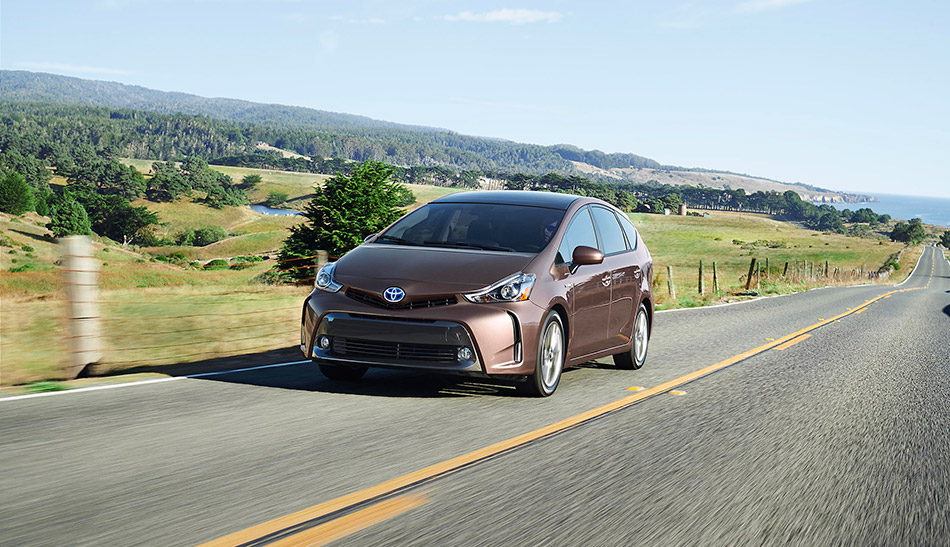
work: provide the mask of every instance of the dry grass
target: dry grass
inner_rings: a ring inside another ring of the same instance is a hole
[[[652,254],[655,265],[655,288],[659,307],[688,307],[712,303],[719,300],[713,294],[713,261],[717,264],[720,286],[724,295],[743,291],[751,259],[756,258],[763,266],[767,258],[771,271],[760,291],[772,294],[792,292],[829,284],[827,280],[778,280],[786,262],[790,262],[790,271],[794,271],[794,265],[805,261],[824,264],[827,260],[831,270],[835,268],[849,272],[853,269],[878,270],[891,255],[901,250],[902,244],[875,239],[858,238],[809,230],[762,215],[713,211],[709,218],[639,214],[630,215]],[[698,268],[700,259],[704,264],[707,295],[698,295]],[[672,266],[677,298],[674,302],[668,293],[667,266]]]
[[[305,287],[280,287],[256,285],[241,286],[181,287],[116,290],[105,290],[100,293],[104,357],[96,372],[113,373],[143,365],[157,365],[196,361],[207,358],[283,348],[297,344],[298,339],[300,307],[309,289]],[[61,379],[64,372],[66,303],[60,298],[30,301],[4,298],[2,302],[2,359],[0,363],[0,385],[7,386],[42,380]],[[8,318],[16,318],[16,322],[10,325]]]

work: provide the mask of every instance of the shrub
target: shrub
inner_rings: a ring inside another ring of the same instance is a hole
[[[264,202],[266,206],[274,208],[278,207],[286,202],[290,194],[283,192],[270,192]]]
[[[255,263],[262,262],[263,258],[256,256],[250,255],[252,256],[240,256],[232,258],[231,262],[230,269],[235,270],[242,270],[250,267]]]
[[[254,188],[263,181],[262,180],[261,176],[257,174],[250,174],[243,177],[241,181],[241,185],[243,189],[250,190]]]
[[[227,260],[220,259],[214,259],[204,264],[204,269],[224,269],[230,266]]]
[[[26,252],[32,252],[35,250],[32,246],[26,245],[22,245],[20,249]]]
[[[159,261],[176,265],[181,266],[185,266],[189,263],[188,259],[185,254],[180,252],[178,252],[165,255],[159,255],[154,258]]]
[[[222,227],[213,225],[192,230],[188,230],[179,234],[176,239],[178,245],[191,246],[205,246],[223,239],[227,237],[227,232]]]

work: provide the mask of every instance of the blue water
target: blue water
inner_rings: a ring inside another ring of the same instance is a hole
[[[273,208],[262,205],[251,205],[252,210],[259,213],[271,215],[284,216],[301,215],[302,213],[298,211],[283,209]]]
[[[856,203],[835,203],[831,205],[840,210],[846,209],[855,210],[866,207],[871,209],[878,214],[889,214],[892,218],[906,220],[919,217],[925,224],[929,224],[950,227],[950,199],[944,198],[895,195],[889,194],[869,194],[878,199],[878,202]]]

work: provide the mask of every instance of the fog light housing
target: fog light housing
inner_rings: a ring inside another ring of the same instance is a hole
[[[472,360],[473,355],[471,350],[466,347],[462,347],[458,349],[457,356],[459,361],[468,361]]]
[[[329,336],[321,335],[318,339],[318,343],[319,347],[323,350],[329,350],[331,343]]]

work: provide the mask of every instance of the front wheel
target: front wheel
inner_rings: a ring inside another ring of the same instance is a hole
[[[643,366],[646,357],[649,339],[649,321],[646,307],[642,302],[638,309],[634,324],[633,337],[630,350],[623,353],[614,355],[613,359],[616,366],[621,369],[636,370]]]
[[[356,365],[352,366],[327,364],[318,363],[319,368],[325,377],[331,380],[338,381],[355,381],[361,379],[367,370],[367,366],[360,366]]]
[[[539,339],[535,370],[524,382],[518,384],[518,390],[530,396],[545,397],[554,393],[559,383],[566,355],[566,347],[564,330],[560,316],[555,311],[549,311],[542,323],[541,334]]]

